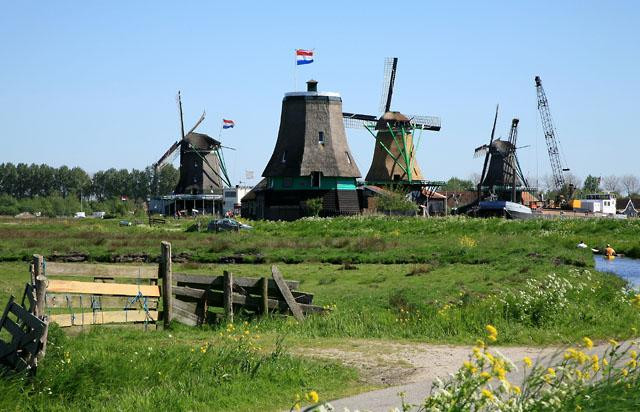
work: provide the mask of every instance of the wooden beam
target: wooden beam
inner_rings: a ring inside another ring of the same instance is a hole
[[[36,301],[35,316],[42,318],[45,314],[45,297],[47,286],[47,281],[45,276],[43,273],[43,264],[44,260],[41,255],[33,255],[33,274],[35,281],[34,285],[36,289]]]
[[[173,273],[173,278],[174,282],[178,282],[211,286],[219,286],[221,290],[223,282],[223,276],[215,276],[195,274]],[[234,285],[244,288],[261,288],[262,278],[244,277],[234,277]],[[291,290],[299,289],[300,282],[295,280],[286,280],[285,282]],[[277,290],[277,284],[271,279],[269,279],[269,289],[274,291]]]
[[[71,307],[81,311],[85,309],[89,309],[93,310],[92,303],[92,296],[67,294],[47,293],[46,298],[46,306],[48,309],[57,308],[66,308]],[[124,310],[133,298],[121,296],[95,296],[94,298],[97,302],[95,309],[99,310],[107,308],[111,309],[115,308]],[[148,309],[157,309],[159,298],[147,298],[147,305]],[[140,308],[142,301],[140,300],[130,305],[131,308]]]
[[[226,317],[228,322],[233,322],[233,277],[232,272],[224,271],[223,292],[223,304]]]
[[[163,241],[161,244],[161,259],[160,270],[162,279],[163,295],[163,318],[165,327],[169,327],[172,317],[172,310],[173,306],[172,302],[173,298],[172,287],[172,260],[171,243]]]
[[[159,287],[154,285],[114,284],[116,283],[100,283],[62,280],[48,280],[47,292],[52,293],[87,294],[92,295],[134,296],[137,296],[139,292],[144,296],[149,297],[160,297],[160,292]]]
[[[49,316],[49,321],[57,323],[60,327],[65,327],[77,325],[92,325],[114,323],[120,323],[143,322],[148,319],[144,310],[131,310],[129,311],[112,311],[90,312],[83,312],[75,313],[72,321],[72,314],[58,314]],[[158,311],[149,311],[150,321],[158,321]]]
[[[197,304],[193,303],[184,302],[174,298],[173,303],[173,313],[174,319],[180,322],[189,326],[196,326],[201,324],[201,320],[197,313]]]
[[[267,277],[263,277],[262,280],[262,293],[261,297],[262,299],[262,303],[261,312],[262,316],[266,316],[268,315],[269,307],[269,301],[268,286],[269,280]]]
[[[272,276],[274,280],[278,286],[279,290],[292,313],[295,319],[299,321],[304,321],[304,315],[299,305],[295,300],[281,274],[277,267],[274,264],[272,267]]]
[[[50,277],[53,275],[75,277],[75,276],[90,277],[122,278],[139,279],[158,279],[158,265],[152,265],[139,266],[127,265],[74,263],[47,262],[46,269],[46,276]]]

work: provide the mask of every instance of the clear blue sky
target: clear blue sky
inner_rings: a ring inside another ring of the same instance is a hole
[[[426,178],[466,177],[482,168],[482,160],[473,158],[473,149],[488,141],[495,105],[500,102],[499,135],[506,136],[512,116],[521,118],[519,144],[532,146],[519,153],[525,174],[541,176],[550,172],[537,109],[533,76],[542,77],[567,163],[577,176],[639,173],[640,133],[640,3],[633,1],[539,1],[523,1],[307,2],[221,2],[203,1],[173,2],[5,1],[0,6],[0,161],[80,166],[91,172],[108,168],[142,168],[154,162],[180,134],[175,95],[182,89],[187,127],[206,109],[208,118],[199,130],[217,137],[222,116],[236,121],[236,128],[222,134],[223,143],[238,150],[226,154],[234,184],[250,169],[260,176],[276,141],[283,93],[293,90],[293,49],[315,48],[316,63],[298,68],[298,89],[311,77],[317,79],[321,90],[341,92],[345,110],[376,114],[379,103],[384,56],[400,57],[393,108],[407,113],[439,115],[442,119],[442,132],[425,134],[417,156]],[[368,169],[374,142],[367,132],[348,129],[349,143],[363,175]]]

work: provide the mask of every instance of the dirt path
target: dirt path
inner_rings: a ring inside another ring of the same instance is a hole
[[[419,404],[428,394],[435,378],[445,378],[450,374],[456,372],[472,352],[472,346],[441,345],[418,343],[403,343],[369,340],[346,340],[330,346],[302,348],[293,350],[301,355],[338,360],[347,365],[358,369],[365,384],[386,388],[360,394],[331,402],[337,412],[345,409],[365,411],[388,411],[399,406],[398,392],[405,392],[408,403]],[[527,356],[536,361],[543,361],[562,350],[561,346],[547,347],[502,347],[496,346],[491,349],[499,352],[521,367],[523,358]],[[606,346],[597,346],[592,350],[597,353],[603,353]],[[522,380],[517,377],[509,378],[515,381]]]

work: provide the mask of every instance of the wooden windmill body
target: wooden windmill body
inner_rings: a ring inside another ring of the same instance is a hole
[[[397,58],[386,58],[383,91],[379,116],[350,113],[343,113],[345,125],[352,128],[366,128],[376,140],[372,162],[365,178],[366,182],[376,184],[421,184],[425,181],[416,157],[416,150],[419,145],[420,137],[414,142],[415,132],[424,130],[437,131],[441,129],[440,118],[432,116],[408,116],[397,111],[391,111],[391,104],[398,60]]]
[[[184,130],[181,97],[178,92],[178,101],[180,113],[181,129],[181,138],[174,142],[154,165],[154,171],[157,175],[160,169],[171,161],[172,156],[179,149],[180,162],[179,173],[179,181],[174,190],[174,194],[185,194],[194,195],[215,193],[221,195],[223,187],[231,185],[222,153],[222,147],[221,142],[205,134],[195,132],[196,128],[204,121],[205,116],[204,112],[194,126],[186,134]]]

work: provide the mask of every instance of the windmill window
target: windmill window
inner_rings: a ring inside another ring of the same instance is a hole
[[[311,186],[314,187],[320,187],[321,185],[321,172],[312,172],[311,175]]]
[[[325,142],[324,132],[323,131],[319,131],[318,136],[318,140],[319,144],[324,144]]]
[[[286,150],[282,153],[281,162],[282,163],[286,163],[287,150],[286,152]]]
[[[352,162],[350,157],[349,152],[346,152],[345,150],[345,154],[347,159],[348,164],[351,165]]]

